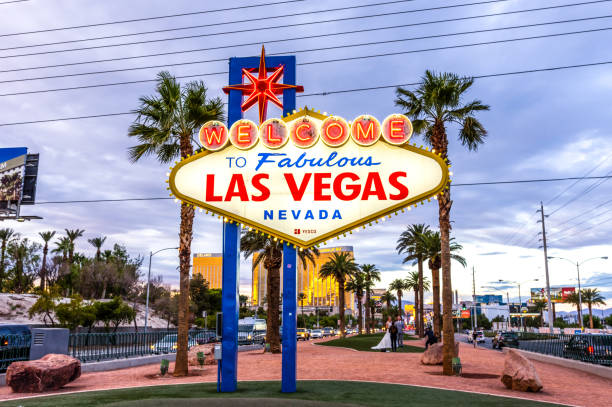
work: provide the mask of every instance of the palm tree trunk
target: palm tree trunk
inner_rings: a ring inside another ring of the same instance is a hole
[[[0,291],[2,291],[4,282],[5,261],[6,249],[6,240],[4,240],[3,239],[1,248],[0,265]]]
[[[173,375],[176,377],[181,376],[186,376],[188,373],[188,341],[189,319],[189,281],[191,254],[192,232],[194,213],[194,208],[185,203],[181,203],[181,210],[180,238],[179,251],[179,257],[180,263],[179,267],[180,273],[178,312],[177,350],[175,367]]]
[[[417,329],[419,337],[424,337],[424,323],[423,319],[424,313],[424,300],[423,273],[423,263],[422,259],[418,259],[418,282],[419,286],[418,305],[418,312],[416,306],[416,299],[415,302],[415,311],[417,318]]]
[[[363,320],[362,303],[362,299],[360,294],[358,297],[358,324],[359,330],[358,334],[362,334],[363,330]]]
[[[366,319],[366,333],[370,335],[371,327],[371,323],[370,318],[371,320],[370,311],[370,291],[369,288],[366,292],[366,303],[365,307]]]
[[[431,269],[432,277],[432,283],[433,305],[433,326],[434,334],[439,337],[441,336],[441,332],[440,297],[440,284],[439,269]]]
[[[455,355],[455,347],[454,332],[452,320],[452,295],[450,245],[450,212],[452,204],[449,188],[438,194],[440,235],[441,241],[441,258],[443,291],[442,295],[443,309],[443,375],[452,375],[452,359]],[[448,141],[443,121],[436,120],[433,127],[432,147],[438,152],[443,160],[448,160]]]
[[[270,342],[270,351],[273,353],[281,353],[279,325],[280,287],[280,275],[279,268],[278,267],[268,270],[268,283],[270,288],[268,298],[268,315],[267,313],[268,320],[266,336],[269,344]],[[278,262],[282,262],[282,259]]]
[[[48,244],[46,241],[43,250],[43,257],[41,270],[40,275],[40,290],[43,291],[45,290],[46,268],[46,264],[48,251]]]
[[[402,310],[402,292],[398,290],[397,292],[398,306],[398,312],[400,317],[404,316],[403,315]]]
[[[593,323],[592,308],[592,303],[589,302],[588,304],[589,316],[589,324],[591,329],[595,328],[594,327]]]
[[[338,298],[339,312],[340,326],[339,326],[341,334],[341,338],[345,338],[345,322],[344,317],[345,313],[344,306],[345,308],[345,303],[344,290],[345,292],[344,284],[344,280],[340,280],[342,281],[338,281],[338,285],[339,299]]]
[[[419,297],[418,293],[419,287],[416,287],[414,291],[414,314],[415,312],[414,319],[415,333],[420,336],[419,315]]]

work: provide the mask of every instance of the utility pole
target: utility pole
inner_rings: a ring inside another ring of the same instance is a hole
[[[552,306],[550,290],[549,273],[548,266],[547,243],[546,238],[545,219],[545,215],[542,200],[541,205],[539,212],[541,213],[541,218],[540,222],[542,223],[542,239],[544,254],[545,265],[546,285],[547,295],[548,317],[548,321],[551,335],[553,332],[553,328],[554,324],[552,312]]]

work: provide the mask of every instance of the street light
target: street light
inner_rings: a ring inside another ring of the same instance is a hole
[[[146,333],[147,331],[148,323],[149,301],[149,293],[150,285],[151,269],[152,257],[156,254],[163,251],[168,250],[177,250],[180,248],[178,247],[173,247],[171,248],[167,248],[161,249],[155,252],[150,252],[147,283],[146,297],[145,316],[144,332]]]
[[[575,264],[577,268],[578,288],[578,293],[579,305],[578,316],[581,330],[585,329],[584,328],[582,313],[581,288],[580,277],[580,265],[592,260],[600,259],[607,260],[609,256],[603,256],[590,258],[581,262],[575,262],[569,259],[563,257],[553,256],[548,256],[548,259],[560,259],[568,261],[573,264]]]

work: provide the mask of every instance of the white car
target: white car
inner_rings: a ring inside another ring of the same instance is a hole
[[[476,342],[479,343],[484,343],[485,341],[484,331],[476,331]],[[473,332],[471,331],[469,331],[467,335],[468,344],[469,343],[473,343],[474,337]]]
[[[312,329],[310,333],[310,337],[313,339],[318,339],[323,337],[323,331],[320,329]]]
[[[176,352],[177,348],[177,334],[169,334],[171,335],[166,335],[159,341],[153,345],[151,345],[151,349],[154,353],[158,354],[163,353],[172,353]],[[188,349],[192,347],[197,345],[196,339],[190,338],[188,340]]]

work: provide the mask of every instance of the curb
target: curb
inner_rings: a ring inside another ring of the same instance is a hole
[[[551,364],[581,371],[601,377],[612,380],[612,368],[600,365],[592,364],[571,359],[567,359],[555,356],[542,354],[534,352],[518,349],[514,349],[516,350],[528,359]],[[504,354],[508,352],[508,348],[504,347],[503,350]]]

